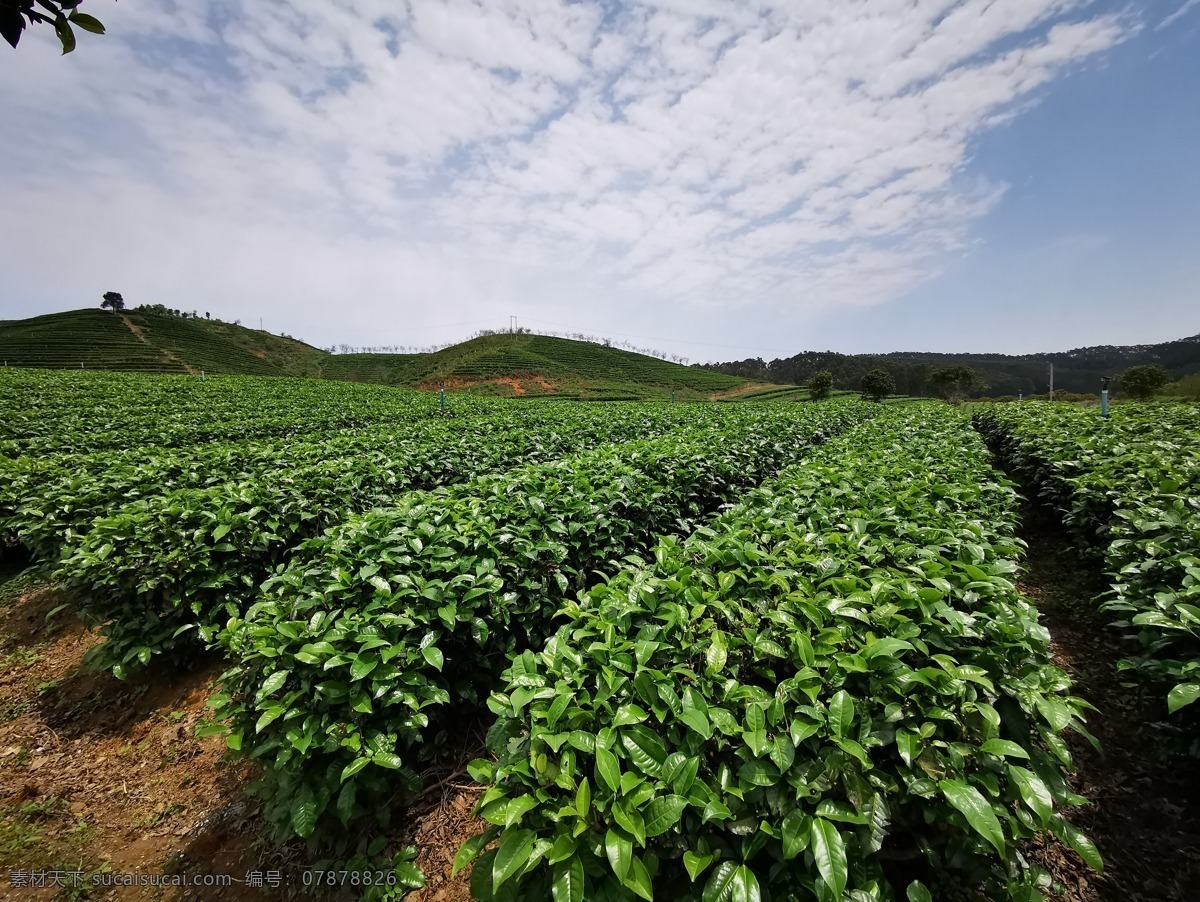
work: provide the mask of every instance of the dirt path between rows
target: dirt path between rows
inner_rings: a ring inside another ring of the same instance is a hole
[[[127,315],[121,313],[120,317],[123,323],[134,335],[140,341],[160,353],[164,362],[168,362],[176,364],[192,375],[198,375],[199,371],[180,359],[171,351],[152,344],[146,336],[143,330],[132,322]]]
[[[1131,677],[1117,671],[1116,664],[1128,650],[1119,634],[1107,624],[1114,618],[1097,611],[1095,598],[1108,588],[1096,563],[1080,558],[1058,516],[1041,504],[1024,503],[1022,536],[1030,546],[1020,590],[1036,604],[1052,638],[1052,656],[1075,680],[1075,693],[1100,709],[1089,716],[1089,725],[1102,747],[1099,753],[1081,736],[1072,736],[1069,744],[1078,764],[1071,787],[1091,803],[1066,815],[1096,842],[1107,866],[1104,876],[1093,873],[1074,853],[1058,842],[1042,842],[1031,855],[1061,886],[1056,898],[1073,902],[1190,902],[1200,899],[1200,762],[1170,755],[1170,732],[1154,720],[1166,714],[1164,700],[1139,688],[1124,685]]]

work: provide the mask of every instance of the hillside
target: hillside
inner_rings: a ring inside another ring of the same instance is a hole
[[[151,372],[305,376],[433,389],[444,383],[447,390],[485,394],[608,400],[659,398],[674,392],[680,400],[702,398],[743,385],[743,379],[619,349],[580,341],[522,333],[486,335],[430,354],[332,354],[294,339],[215,320],[183,317],[164,312],[133,310],[115,314],[96,309],[84,309],[14,321],[0,321],[0,364],[11,366]]]
[[[810,351],[768,362],[758,358],[707,365],[715,371],[782,385],[804,385],[817,371],[830,370],[838,388],[856,388],[865,373],[878,367],[889,371],[895,377],[899,394],[923,395],[927,376],[937,367],[963,363],[976,369],[988,386],[978,394],[992,396],[1045,393],[1048,389],[1049,366],[1053,362],[1055,391],[1094,393],[1100,390],[1102,377],[1116,375],[1134,365],[1155,364],[1163,366],[1176,380],[1200,372],[1200,335],[1177,340],[1153,345],[1099,346],[1036,355],[894,352],[884,355],[849,355],[828,351]]]
[[[5,365],[47,368],[93,369],[161,373],[209,372],[255,375],[315,375],[326,353],[298,341],[228,323],[132,310],[115,314],[94,308],[39,316],[24,320],[0,321],[0,359]]]
[[[743,384],[743,379],[693,367],[688,367],[633,352],[582,341],[532,334],[500,334],[478,337],[431,354],[417,355],[336,355],[325,361],[322,374],[338,378],[360,378],[422,388],[436,388],[444,382],[448,390],[466,390],[491,394],[531,395],[600,400],[635,399],[674,391],[678,399],[705,397]],[[388,366],[379,358],[392,361]]]
[[[801,387],[818,371],[830,370],[838,390],[857,391],[864,373],[880,367],[894,374],[899,395],[922,396],[930,371],[949,364],[970,364],[987,384],[979,394],[993,397],[1047,392],[1050,362],[1055,366],[1055,390],[1084,393],[1098,392],[1102,378],[1146,362],[1164,366],[1176,380],[1200,373],[1200,335],[1154,345],[1102,346],[1036,355],[901,352],[879,355],[857,355],[812,351],[766,362],[760,358],[690,367],[595,343],[526,333],[481,336],[430,354],[333,354],[294,339],[215,320],[182,317],[157,309],[114,314],[93,308],[0,323],[0,363],[9,366],[98,369],[158,373],[196,373],[298,376],[362,382],[493,395],[600,400],[660,398],[673,394],[680,400],[711,398],[733,401],[801,400],[808,395]]]

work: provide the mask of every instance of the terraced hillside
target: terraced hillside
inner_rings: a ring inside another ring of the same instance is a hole
[[[487,335],[429,354],[332,354],[297,340],[228,323],[139,310],[115,314],[91,309],[59,313],[18,321],[0,321],[0,362],[8,366],[60,369],[89,369],[159,373],[302,376],[430,389],[444,385],[448,390],[500,396],[532,396],[592,400],[635,400],[666,397],[673,392],[679,400],[703,398],[744,385],[744,379],[587,342],[530,334]]]
[[[174,315],[133,311],[115,314],[99,310],[86,309],[46,315],[18,321],[0,321],[0,360],[7,366],[59,369],[86,369],[159,373],[205,372],[250,375],[317,375],[325,352],[295,340],[218,321],[187,319]]]
[[[499,334],[476,338],[429,355],[418,355],[397,367],[398,383],[416,387],[434,387],[444,380],[451,389],[469,387],[474,391],[506,395],[535,395],[598,400],[633,400],[647,396],[647,389],[657,387],[663,392],[674,391],[679,399],[701,397],[740,385],[745,380],[661,360],[649,356],[586,342],[532,334]]]

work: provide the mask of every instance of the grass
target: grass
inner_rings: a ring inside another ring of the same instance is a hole
[[[61,871],[80,875],[77,886],[61,885],[53,897],[63,900],[80,900],[88,898],[92,874],[108,870],[107,862],[100,861],[88,851],[96,836],[96,828],[88,820],[74,816],[66,800],[52,795],[43,798],[0,807],[0,866],[7,871]]]

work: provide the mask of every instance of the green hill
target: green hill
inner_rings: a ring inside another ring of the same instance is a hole
[[[8,366],[109,370],[160,373],[196,373],[303,376],[434,389],[444,384],[447,390],[496,395],[611,400],[663,397],[672,392],[681,400],[703,398],[742,386],[742,378],[587,342],[524,333],[485,335],[431,354],[331,354],[297,340],[224,322],[137,309],[117,314],[89,308],[0,323],[0,362]]]
[[[414,387],[435,388],[444,382],[448,390],[467,390],[491,394],[545,396],[599,400],[634,399],[674,392],[679,399],[704,397],[743,384],[742,379],[594,343],[533,334],[498,334],[478,337],[428,355],[385,355],[394,361],[393,378],[381,380]],[[326,362],[325,373],[343,378],[354,378],[349,366],[364,367],[364,375],[379,375],[375,359],[384,355],[336,355]],[[342,361],[343,356],[359,359]]]
[[[326,353],[301,342],[223,322],[136,311],[115,314],[99,310],[86,309],[40,316],[24,320],[0,321],[0,360],[7,366],[109,370],[160,373],[206,372],[257,375],[315,375]]]

